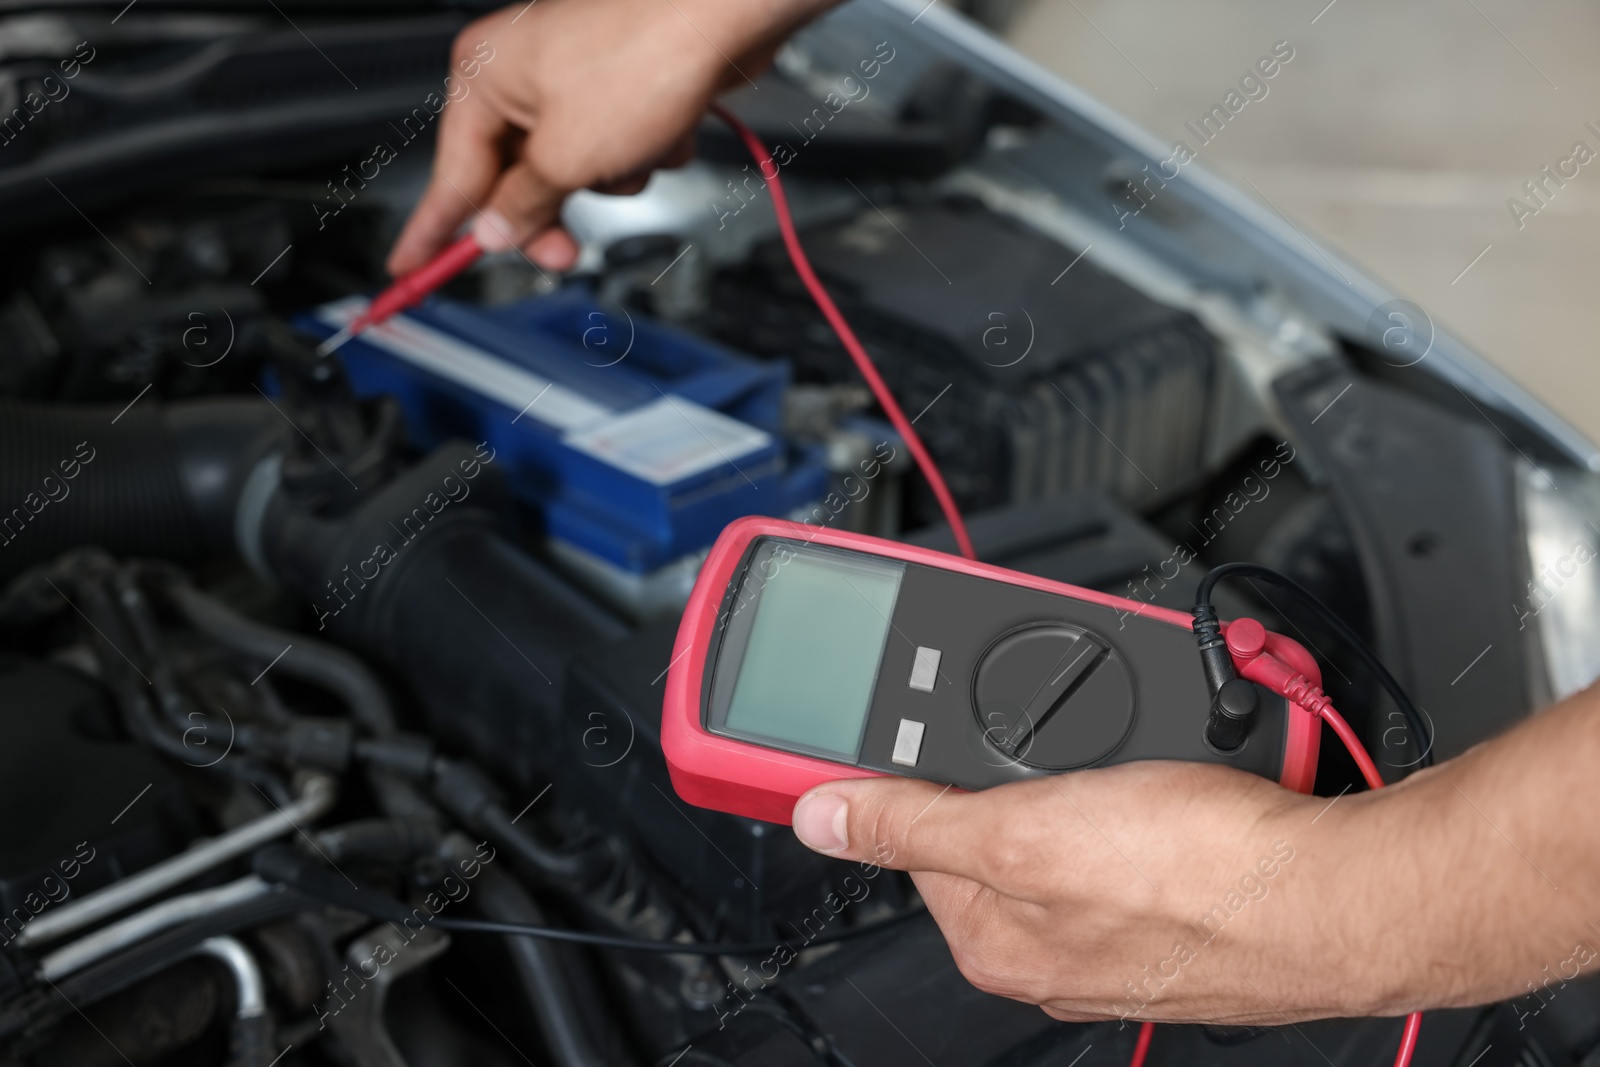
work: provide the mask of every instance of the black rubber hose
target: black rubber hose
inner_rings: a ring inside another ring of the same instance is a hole
[[[290,633],[244,617],[185,582],[174,582],[167,588],[172,601],[193,626],[231,650],[264,665],[277,660],[276,669],[325,688],[341,698],[354,719],[374,735],[382,737],[396,733],[397,723],[388,696],[370,670],[355,656],[335,646],[298,632]]]
[[[190,702],[178,683],[177,672],[169,658],[164,653],[164,646],[159,636],[159,628],[148,599],[130,567],[118,567],[109,580],[117,603],[135,639],[138,656],[143,663],[156,699],[156,703],[169,725],[181,733],[193,724],[186,713],[191,711]]]
[[[495,842],[510,850],[523,863],[562,888],[580,890],[592,883],[607,866],[607,857],[600,849],[593,849],[577,852],[562,852],[547,847],[522,828],[515,825],[515,819],[503,808],[496,804],[485,808],[480,816],[483,832]]]
[[[546,847],[516,823],[516,819],[499,804],[497,792],[485,774],[470,762],[440,758],[434,761],[434,795],[447,812],[471,830],[487,835],[497,845],[511,852],[543,881],[574,893],[583,891],[603,871],[606,857],[595,852],[563,852]]]
[[[444,748],[468,754],[500,778],[521,788],[547,783],[549,766],[570,747],[564,689],[566,666],[582,651],[628,635],[630,629],[583,592],[543,565],[499,529],[504,499],[496,467],[467,444],[451,441],[368,496],[356,510],[333,522],[307,513],[279,493],[261,525],[261,544],[267,564],[284,584],[313,602],[320,622],[340,641],[383,662],[416,697],[426,734]]]
[[[220,773],[258,786],[278,805],[292,803],[292,796],[281,778],[258,760],[245,755],[231,760],[209,758],[209,753],[189,745],[193,724],[183,711],[188,705],[161,650],[147,601],[126,567],[101,574],[87,573],[73,583],[81,602],[77,607],[94,632],[87,634],[130,722],[130,729],[160,751],[196,769]],[[130,651],[146,664],[142,671],[129,657]]]
[[[123,618],[114,609],[111,594],[101,581],[90,578],[74,584],[77,601],[68,603],[90,624],[84,634],[101,666],[102,675],[118,698],[118,702],[128,719],[128,728],[134,736],[167,755],[184,762],[191,756],[180,735],[172,730],[158,715],[151,699],[151,687],[143,675],[121,650],[125,647],[133,647],[133,636]]]
[[[211,400],[161,407],[149,400],[129,406],[79,406],[0,403],[0,583],[71,548],[97,544],[116,556],[143,556],[192,563],[233,553],[234,504],[249,470],[290,432],[264,403]]]
[[[170,599],[191,624],[231,650],[265,665],[281,655],[276,669],[329,690],[341,699],[356,722],[378,738],[394,738],[399,730],[387,693],[362,660],[334,645],[297,632],[292,633],[246,618],[188,583],[172,582],[167,589]],[[368,780],[377,794],[380,809],[390,816],[426,818],[432,811],[414,787],[395,772],[374,766],[368,768]]]
[[[548,942],[526,937],[507,939],[506,946],[533,1010],[542,1035],[554,1061],[562,1067],[614,1067],[616,1061],[601,1054],[583,1028],[583,1015],[575,998],[576,990],[562,958],[562,949]],[[493,866],[484,866],[473,894],[482,913],[489,919],[504,922],[543,924],[545,917],[533,900],[510,875]],[[452,835],[445,845],[453,860],[470,860],[476,858],[471,844],[462,835]]]
[[[167,591],[173,603],[191,624],[234,652],[266,665],[281,655],[276,670],[323,687],[340,698],[356,722],[378,738],[394,738],[398,733],[398,725],[386,691],[361,659],[339,647],[298,632],[292,633],[243,617],[215,599],[182,581],[169,584]],[[375,766],[368,768],[368,780],[377,795],[380,809],[390,816],[427,819],[433,811],[411,784],[392,771]]]
[[[438,819],[412,818],[371,818],[347,823],[318,832],[315,838],[317,848],[334,864],[349,861],[368,861],[400,866],[435,851],[439,844]]]

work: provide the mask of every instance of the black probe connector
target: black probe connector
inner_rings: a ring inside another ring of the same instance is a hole
[[[1193,612],[1195,632],[1207,682],[1212,698],[1205,729],[1206,740],[1213,748],[1225,753],[1237,751],[1248,737],[1259,709],[1259,696],[1255,684],[1238,676],[1221,630],[1220,621],[1208,598],[1198,598]]]

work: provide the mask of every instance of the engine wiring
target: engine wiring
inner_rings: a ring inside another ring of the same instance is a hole
[[[714,103],[709,110],[732,129],[755,159],[762,180],[767,183],[776,217],[788,255],[803,284],[854,363],[897,432],[901,435],[935,496],[961,554],[968,559],[978,559],[967,529],[954,499],[939,469],[878,371],[872,359],[814,271],[799,239],[784,189],[770,151],[750,128],[723,106]]]
[[[789,942],[782,938],[748,942],[707,942],[636,938],[532,924],[431,916],[419,921],[413,909],[392,896],[353,884],[285,847],[264,849],[256,855],[255,872],[265,881],[283,886],[304,895],[378,919],[393,922],[417,922],[453,932],[529,937],[617,950],[700,956],[742,956],[768,953]],[[915,906],[890,917],[805,938],[802,949],[865,937],[897,927],[927,912]]]

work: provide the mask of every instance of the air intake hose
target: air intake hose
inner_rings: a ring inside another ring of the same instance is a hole
[[[332,520],[309,513],[280,492],[266,509],[259,535],[267,568],[288,588],[307,598],[320,630],[391,665],[419,697],[429,735],[470,753],[511,782],[523,784],[542,771],[530,754],[551,757],[564,750],[562,697],[567,664],[577,652],[626,635],[625,626],[521,548],[502,528],[507,493],[498,469],[503,463],[489,446],[450,440],[387,483],[365,493],[355,509]]]
[[[235,512],[241,490],[255,464],[282,445],[291,429],[265,403],[218,399],[158,406],[151,401],[128,408],[0,403],[0,585],[25,569],[79,545],[99,545],[115,555],[165,558],[189,564],[235,553]]]
[[[533,558],[500,528],[508,504],[494,448],[453,440],[391,478],[362,478],[338,510],[320,508],[283,475],[297,432],[273,406],[259,401],[214,399],[167,405],[143,402],[128,408],[0,404],[0,510],[0,585],[24,569],[79,546],[98,545],[114,555],[165,558],[189,567],[210,559],[239,557],[306,599],[318,630],[393,665],[422,699],[431,732],[467,749],[514,782],[536,773],[524,754],[561,752],[564,669],[575,652],[625,635],[626,627]],[[310,469],[351,470],[318,450]]]

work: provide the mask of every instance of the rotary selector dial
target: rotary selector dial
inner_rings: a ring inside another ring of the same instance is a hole
[[[994,643],[981,659],[974,680],[974,706],[986,740],[1003,754],[1023,764],[1045,770],[1064,770],[1088,765],[1110,754],[1122,741],[1132,724],[1134,711],[1133,679],[1125,662],[1105,639],[1081,627],[1064,623],[1041,623],[1011,632]]]

